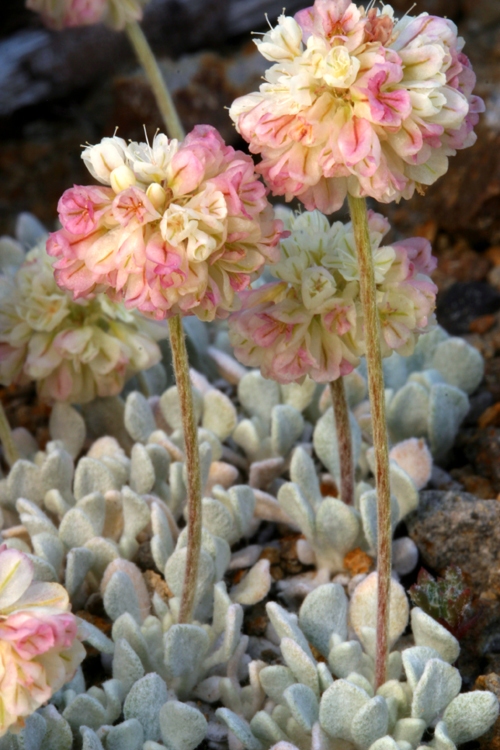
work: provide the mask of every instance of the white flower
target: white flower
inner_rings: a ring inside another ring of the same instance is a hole
[[[262,40],[256,40],[255,42],[261,54],[268,60],[278,62],[282,60],[292,60],[300,54],[302,46],[301,44],[302,32],[298,24],[293,18],[282,15],[278,19],[278,25],[265,34]]]
[[[166,337],[167,331],[162,325],[148,320],[141,315],[128,312],[122,304],[113,302],[103,295],[97,295],[94,299],[73,301],[70,294],[58,287],[54,278],[52,263],[46,252],[44,241],[29,252],[23,265],[11,274],[0,276],[0,381],[4,386],[14,382],[36,381],[41,397],[51,400],[65,400],[81,404],[99,396],[118,395],[126,380],[137,372],[149,368],[160,360],[161,353],[155,341]]]
[[[103,184],[107,185],[111,185],[111,173],[117,168],[126,164],[126,156],[127,144],[123,139],[116,136],[107,138],[103,138],[99,144],[87,146],[82,153],[82,157],[88,169],[94,178]]]

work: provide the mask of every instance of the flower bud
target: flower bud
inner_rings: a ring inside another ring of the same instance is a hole
[[[151,183],[146,192],[148,198],[158,212],[162,212],[164,210],[167,200],[167,194],[164,188],[158,183]]]
[[[110,184],[115,193],[119,193],[131,187],[135,186],[136,182],[136,178],[134,173],[127,165],[122,165],[112,170],[110,177]]]

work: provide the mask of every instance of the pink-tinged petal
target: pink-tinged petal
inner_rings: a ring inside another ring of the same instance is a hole
[[[70,613],[54,614],[46,611],[34,612],[17,612],[8,616],[6,620],[0,622],[0,638],[9,641],[21,657],[25,659],[31,659],[54,648],[61,650],[70,647],[77,634],[77,625],[74,616]]]
[[[406,325],[395,320],[392,319],[382,326],[382,333],[386,343],[391,349],[396,350],[406,344],[410,335],[410,331]]]
[[[114,199],[112,206],[112,212],[113,216],[120,225],[127,228],[131,223],[134,225],[142,225],[160,219],[161,215],[156,210],[144,191],[136,187],[130,187],[120,192]]]
[[[338,146],[345,162],[347,166],[354,166],[366,158],[369,154],[372,147],[373,134],[371,125],[367,120],[354,117],[343,126],[340,132],[338,140]]]
[[[432,255],[432,247],[429,241],[421,236],[397,242],[392,246],[402,248],[406,253],[408,258],[415,268],[415,272],[429,275],[437,268],[437,258]]]
[[[112,189],[96,186],[76,186],[66,191],[60,199],[58,205],[59,218],[64,229],[75,235],[86,235],[95,230],[103,217],[110,209],[115,194]]]
[[[308,211],[316,209],[320,210],[324,214],[329,215],[340,209],[344,202],[347,192],[347,182],[345,178],[321,178],[317,184],[300,193],[300,199]]]
[[[42,399],[50,401],[57,401],[68,402],[75,394],[79,394],[80,390],[77,379],[75,377],[75,372],[71,363],[67,361],[63,361],[44,378],[40,383],[39,393]]]
[[[21,552],[15,549],[7,549],[3,544],[0,548],[0,615],[4,612],[23,596],[32,582],[34,571],[33,565],[29,558]]]
[[[290,349],[277,355],[273,360],[273,369],[278,375],[279,382],[286,383],[301,381],[316,364],[314,357],[303,347],[300,347],[296,350]]]
[[[69,597],[64,587],[57,583],[33,582],[17,599],[9,604],[2,607],[1,614],[9,614],[18,611],[41,607],[54,608],[58,610],[67,610],[69,606]]]
[[[171,161],[172,178],[169,180],[169,184],[174,191],[175,195],[184,195],[190,193],[198,187],[203,178],[205,172],[203,163],[194,152],[186,148],[178,151]]]
[[[368,213],[368,224],[370,233],[376,233],[381,235],[381,237],[385,236],[390,230],[390,224],[388,218],[376,212],[369,208]]]

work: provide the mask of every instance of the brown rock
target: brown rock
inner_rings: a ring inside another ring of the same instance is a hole
[[[488,408],[483,412],[479,418],[478,423],[479,427],[483,429],[490,426],[500,426],[500,402],[497,402]]]
[[[452,477],[464,487],[465,491],[481,499],[492,499],[496,494],[495,490],[490,482],[486,479],[470,471],[470,466],[466,469],[455,469],[450,472]]]
[[[151,598],[155,592],[162,598],[164,602],[168,602],[168,600],[174,596],[167,583],[161,575],[152,570],[148,570],[143,573],[143,578]]]
[[[281,554],[281,567],[287,574],[292,575],[300,573],[304,567],[297,557],[297,540],[300,538],[305,538],[301,535],[296,535],[294,536],[288,536],[280,540]]]
[[[452,564],[458,565],[466,575],[476,593],[488,590],[500,577],[500,504],[495,500],[483,500],[464,492],[425,491],[420,493],[420,501],[418,509],[406,519],[409,534],[418,546],[425,564],[441,574],[445,568]]]
[[[485,257],[489,259],[494,266],[500,266],[500,246],[496,245],[488,248],[485,253]]]
[[[93,625],[106,635],[106,636],[111,637],[112,624],[110,621],[96,615],[94,615],[85,610],[79,610],[76,614],[77,616]]]
[[[500,290],[500,266],[494,266],[488,274],[488,281],[495,289]]]
[[[493,397],[495,401],[500,400],[500,357],[495,357],[485,362],[485,377],[486,385]]]
[[[262,552],[259,559],[268,559],[271,564],[279,564],[281,556],[280,550],[275,547],[265,547]]]
[[[497,493],[500,489],[500,428],[491,426],[486,428],[475,431],[464,440],[464,447],[466,456],[474,467],[476,473],[490,481],[493,485]]]
[[[322,497],[339,497],[339,491],[337,485],[334,480],[332,476],[328,474],[324,474],[321,478],[320,486],[320,490]]]
[[[481,255],[470,248],[466,242],[462,240],[438,257],[438,268],[445,276],[453,278],[457,281],[482,281],[486,276],[490,268],[491,262],[485,255]]]
[[[374,560],[360,548],[356,548],[348,553],[345,557],[343,563],[345,569],[350,572],[352,576],[370,573],[374,566]]]
[[[492,728],[484,735],[478,739],[479,746],[480,750],[500,750],[500,716]],[[491,673],[487,675],[482,675],[478,677],[474,685],[475,690],[489,691],[495,694],[500,701],[500,677],[495,673]]]
[[[438,229],[438,223],[434,219],[430,219],[430,220],[421,225],[417,226],[415,230],[415,235],[426,239],[432,244],[435,240],[437,235]]]
[[[474,333],[483,334],[490,330],[495,323],[496,319],[495,315],[490,314],[488,315],[480,316],[471,322],[469,327],[470,331]]]

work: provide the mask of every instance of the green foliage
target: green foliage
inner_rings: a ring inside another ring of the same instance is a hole
[[[418,575],[417,583],[410,588],[409,593],[413,604],[419,607],[441,624],[459,640],[463,638],[467,632],[477,621],[479,613],[473,602],[473,595],[466,583],[462,572],[458,566],[451,566],[446,569],[444,577],[434,578],[429,572],[422,568]]]

